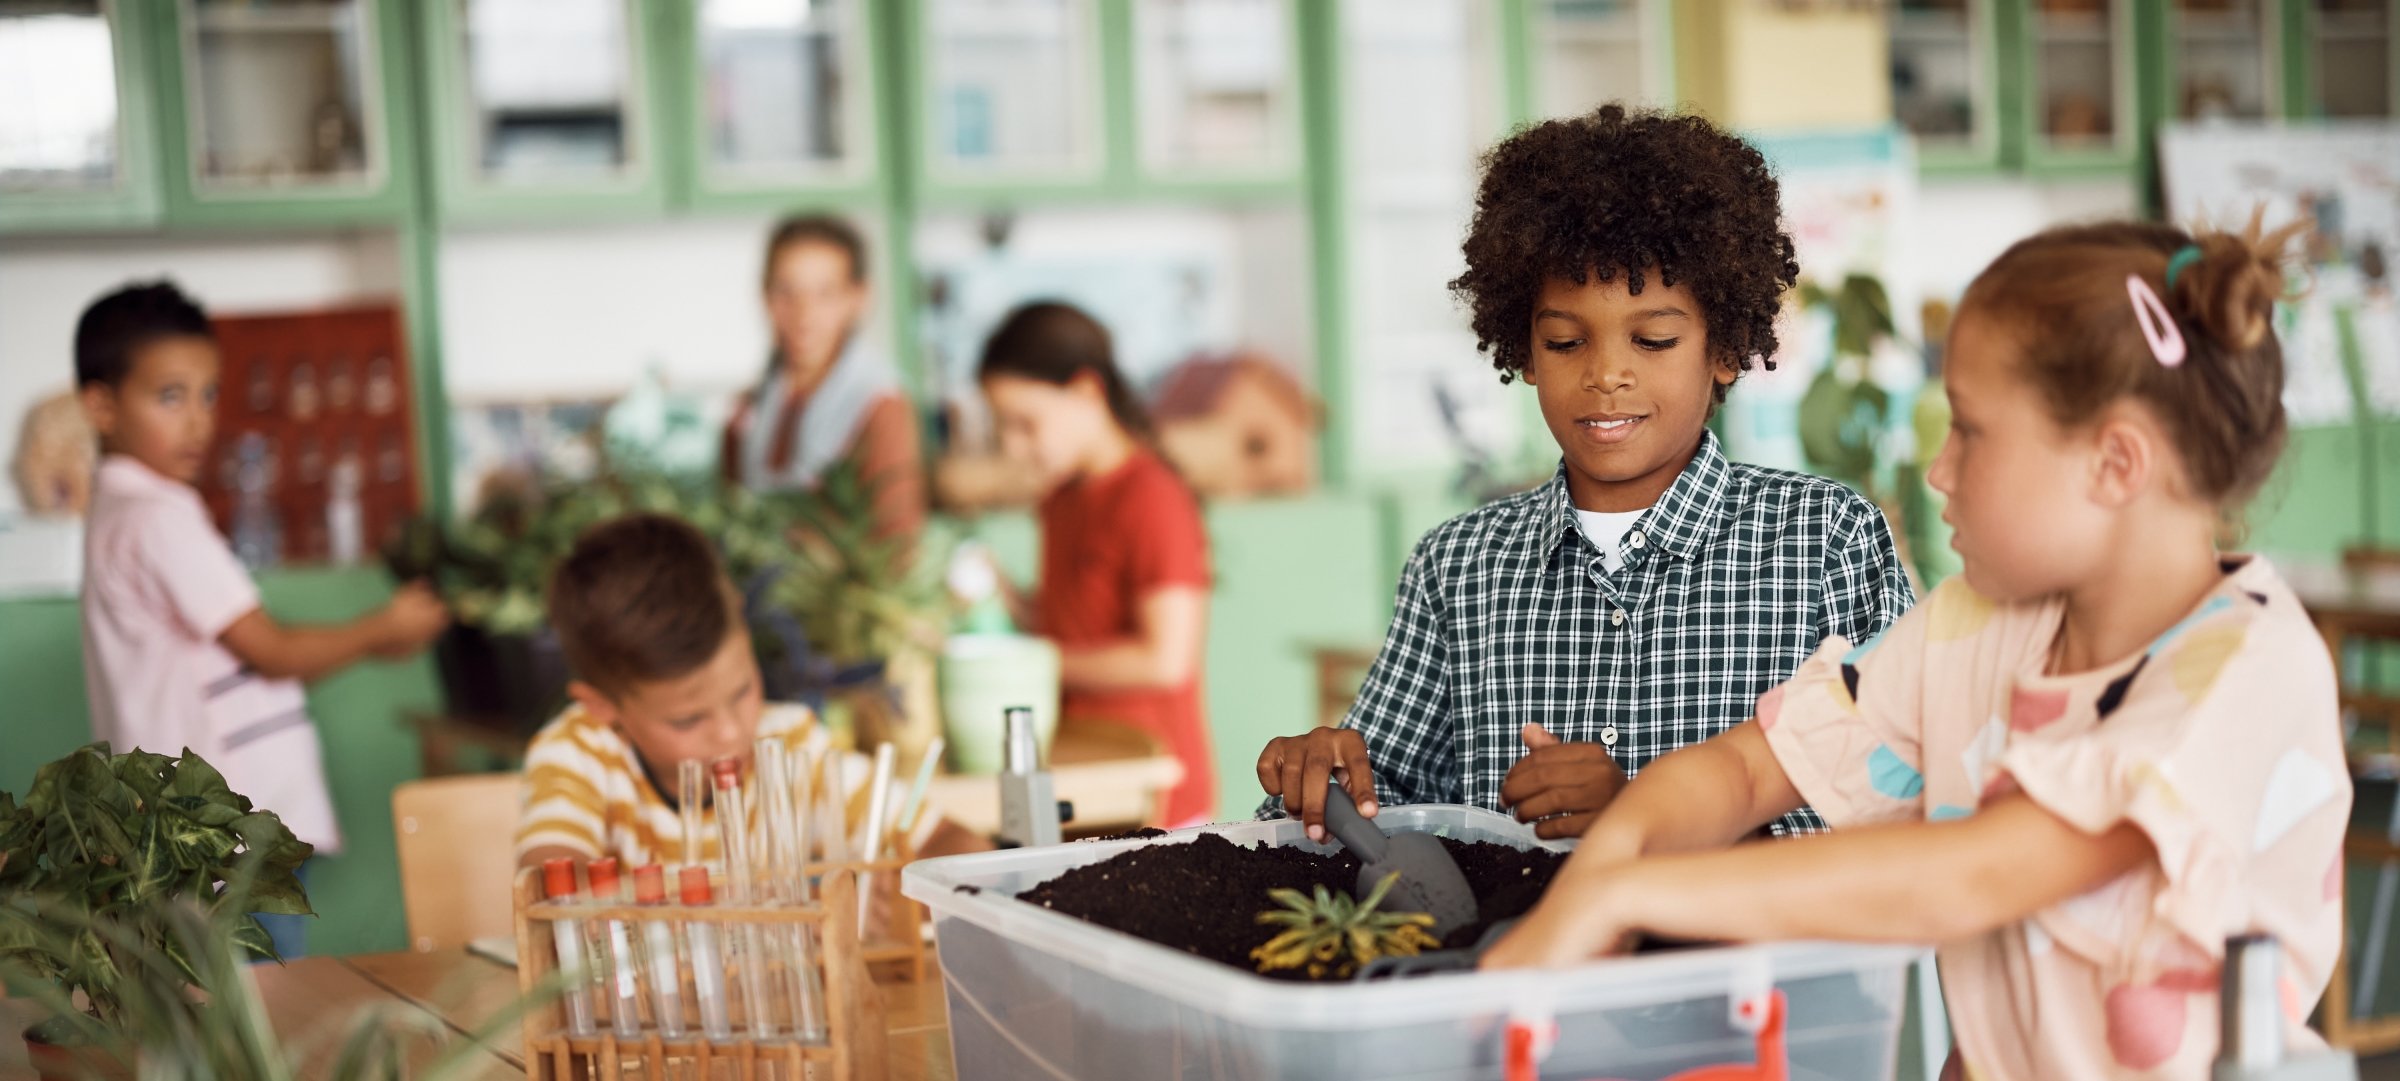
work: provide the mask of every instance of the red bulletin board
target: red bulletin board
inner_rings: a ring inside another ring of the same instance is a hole
[[[420,507],[409,370],[399,309],[378,305],[284,314],[220,316],[212,320],[223,359],[214,442],[199,487],[219,528],[230,534],[237,500],[236,463],[243,437],[255,433],[264,439],[269,460],[269,499],[280,515],[282,563],[323,562],[328,556],[329,485],[335,465],[348,455],[359,461],[363,552],[368,559]]]

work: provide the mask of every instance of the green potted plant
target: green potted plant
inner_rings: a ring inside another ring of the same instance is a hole
[[[939,733],[934,664],[958,607],[935,571],[945,561],[915,550],[914,539],[877,536],[872,511],[879,483],[853,461],[828,469],[816,490],[791,496],[777,540],[782,562],[753,612],[771,668],[794,672],[816,685],[805,690],[824,697],[830,721],[850,727],[860,745],[889,740],[903,761],[914,761]]]
[[[213,997],[227,990],[207,954],[275,959],[274,947],[257,914],[312,915],[296,870],[312,851],[277,819],[228,787],[219,772],[188,750],[179,758],[139,750],[111,756],[107,743],[94,743],[40,768],[22,800],[0,792],[0,957],[11,991],[45,996],[59,1008],[25,1035],[36,1062],[129,1062],[133,1047],[127,1043],[135,1000],[205,991]],[[188,910],[214,927],[204,952],[187,933]]]

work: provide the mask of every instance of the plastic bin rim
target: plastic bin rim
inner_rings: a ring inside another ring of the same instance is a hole
[[[1658,1002],[1661,986],[1689,986],[1692,995],[1732,993],[1744,982],[1797,980],[1845,972],[1904,967],[1927,952],[1921,947],[1805,942],[1709,948],[1595,962],[1566,969],[1436,976],[1441,994],[1425,994],[1426,980],[1363,984],[1274,981],[1018,900],[1000,891],[957,892],[969,879],[1056,861],[1062,848],[1073,849],[1075,867],[1146,845],[1186,842],[1205,832],[1236,834],[1231,840],[1273,842],[1278,833],[1298,833],[1300,825],[1288,819],[1197,826],[1156,837],[1077,842],[1064,846],[942,857],[910,864],[903,872],[903,894],[929,906],[937,920],[958,918],[1091,971],[1242,1024],[1272,1029],[1359,1029],[1457,1019],[1461,1014],[1544,1015]],[[1479,808],[1456,805],[1413,805],[1385,808],[1377,820],[1384,827],[1422,830],[1463,825],[1557,850],[1572,849],[1569,842],[1542,842],[1515,819]]]

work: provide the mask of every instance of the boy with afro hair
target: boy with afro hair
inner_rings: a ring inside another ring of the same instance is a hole
[[[1545,837],[1577,836],[1634,773],[1659,756],[1737,725],[1830,634],[1867,642],[1914,603],[1886,521],[1871,501],[1830,480],[1729,462],[1706,421],[1742,372],[1776,353],[1775,318],[1798,273],[1792,240],[1780,223],[1779,186],[1759,151],[1701,118],[1610,106],[1581,117],[1548,121],[1511,135],[1487,155],[1461,276],[1451,283],[1501,380],[1530,383],[1563,458],[1550,482],[1451,519],[1421,539],[1402,574],[1390,631],[1344,724],[1270,741],[1256,764],[1270,815],[1288,804],[1319,838],[1329,777],[1371,816],[1379,803],[1455,802],[1511,811]],[[1824,828],[1805,807],[1773,825],[1778,835]]]

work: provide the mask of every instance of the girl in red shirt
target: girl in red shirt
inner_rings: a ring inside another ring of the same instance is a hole
[[[1064,303],[1034,303],[1012,312],[986,343],[978,373],[1007,454],[1033,470],[1046,492],[1039,506],[1043,558],[1037,595],[1017,602],[1019,624],[1056,642],[1061,652],[1062,721],[1090,720],[1129,724],[1150,733],[1171,749],[1184,766],[1184,777],[1167,795],[1162,818],[1172,828],[1211,820],[1216,794],[1212,754],[1200,694],[1209,584],[1208,543],[1195,495],[1153,449],[1148,420],[1113,361],[1109,333],[1090,316]]]

